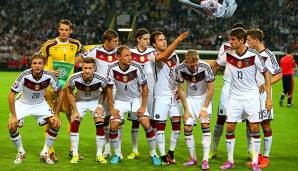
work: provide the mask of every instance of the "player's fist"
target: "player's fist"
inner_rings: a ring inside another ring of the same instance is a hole
[[[185,123],[190,116],[192,119],[192,116],[189,112],[185,112],[183,116],[183,119]]]
[[[8,125],[8,129],[13,132],[15,132],[17,128],[17,121],[16,117],[12,116],[9,118]]]
[[[141,119],[143,116],[146,110],[146,108],[140,107],[137,111],[137,115],[138,119]]]

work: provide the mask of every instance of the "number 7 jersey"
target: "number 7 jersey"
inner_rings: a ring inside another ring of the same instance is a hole
[[[258,70],[260,73],[264,73],[267,70],[261,58],[260,54],[256,51],[250,48],[246,48],[248,49],[241,55],[237,55],[235,50],[230,50],[225,52],[222,57],[221,57],[217,59],[217,63],[222,66],[228,65],[232,77],[230,91],[230,97],[234,98],[235,99],[246,99],[251,97],[255,97],[259,95],[258,84],[257,85],[256,74]]]

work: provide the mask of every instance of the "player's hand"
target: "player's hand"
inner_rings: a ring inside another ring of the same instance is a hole
[[[199,117],[202,123],[203,120],[207,121],[208,119],[208,117],[207,110],[201,110],[199,114]]]
[[[71,121],[72,122],[76,120],[79,121],[80,119],[80,115],[78,111],[73,111],[70,117]]]
[[[16,130],[17,128],[17,124],[18,122],[16,117],[15,116],[11,116],[9,119],[8,124],[8,129],[11,130]]]
[[[119,115],[120,111],[114,108],[113,107],[110,111],[112,116],[116,119],[121,119],[120,114]]]
[[[266,98],[266,105],[265,106],[267,111],[270,111],[272,108],[272,99],[270,98]]]
[[[51,70],[50,72],[56,77],[58,77],[60,73],[60,71],[58,70]]]
[[[180,42],[184,40],[184,39],[188,37],[189,33],[189,31],[185,32],[184,32],[177,37],[176,40],[176,41]]]
[[[141,119],[143,116],[146,110],[146,108],[142,107],[140,107],[137,111],[137,115],[138,119]]]
[[[262,94],[265,90],[265,85],[263,84],[259,86],[259,93]]]
[[[50,122],[52,127],[57,129],[60,128],[61,124],[60,117],[59,119],[58,115],[55,115],[50,118],[49,119]]]
[[[183,118],[183,119],[185,123],[190,116],[192,119],[192,116],[188,111],[184,113]]]
[[[96,122],[104,122],[104,112],[103,108],[99,107],[97,107],[95,111],[94,116]]]

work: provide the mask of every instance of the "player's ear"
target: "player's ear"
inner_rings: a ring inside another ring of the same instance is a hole
[[[156,47],[156,43],[152,43],[152,45],[155,49]]]

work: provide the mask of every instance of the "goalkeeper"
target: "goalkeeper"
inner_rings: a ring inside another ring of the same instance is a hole
[[[68,20],[61,20],[58,24],[58,37],[49,40],[44,43],[41,48],[39,52],[41,54],[47,58],[47,63],[46,61],[45,69],[51,72],[58,78],[59,82],[63,88],[61,99],[57,105],[57,101],[54,99],[52,87],[50,87],[45,94],[46,100],[52,109],[58,108],[57,112],[58,111],[65,113],[69,122],[68,125],[68,132],[70,132],[70,116],[71,112],[69,107],[70,105],[67,99],[66,93],[65,84],[68,79],[73,72],[74,68],[75,57],[79,56],[84,50],[81,44],[78,40],[73,39],[69,37],[73,30],[72,23]],[[55,151],[52,147],[49,151],[50,157],[53,161],[58,161],[58,159],[55,155]],[[46,125],[44,130],[48,130],[48,125]],[[70,156],[72,153],[70,150]]]

